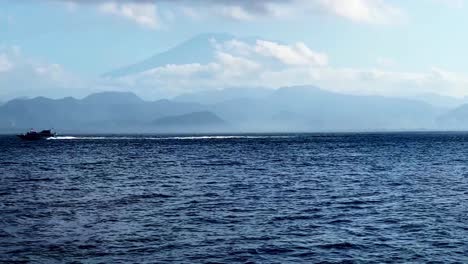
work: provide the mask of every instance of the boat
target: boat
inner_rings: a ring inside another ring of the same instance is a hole
[[[24,140],[38,140],[50,138],[55,136],[57,134],[51,131],[53,130],[43,130],[39,132],[37,132],[33,130],[30,131],[24,134],[16,135],[20,138]]]

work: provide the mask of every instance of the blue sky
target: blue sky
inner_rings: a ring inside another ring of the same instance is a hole
[[[102,73],[143,60],[155,54],[166,50],[198,34],[208,32],[225,32],[240,37],[252,36],[259,40],[264,40],[283,45],[278,52],[290,52],[295,43],[303,43],[310,51],[327,56],[327,65],[302,65],[300,69],[286,62],[280,76],[275,71],[275,76],[282,80],[290,80],[290,85],[311,83],[344,92],[397,95],[410,91],[411,95],[429,93],[457,96],[463,96],[468,92],[466,70],[465,50],[468,45],[468,37],[464,30],[468,24],[467,7],[463,0],[418,0],[412,1],[392,0],[263,0],[249,1],[237,0],[115,1],[97,0],[67,1],[63,0],[49,1],[22,0],[18,1],[0,0],[0,98],[5,97],[45,95],[49,96],[80,95],[109,86],[116,86],[129,90],[133,89],[127,80],[116,85],[99,79]],[[151,97],[174,95],[192,89],[188,87],[179,88],[170,80],[163,82],[158,78],[158,93],[151,93],[151,84],[146,84],[148,88],[136,91],[141,95]],[[244,81],[234,85],[260,85],[273,87],[274,83],[239,77]],[[260,65],[262,69],[270,68],[256,56],[238,57],[244,62],[248,61]],[[348,75],[371,76],[372,82],[363,83],[361,78],[354,83]],[[32,89],[24,79],[28,77],[41,87]],[[315,77],[309,79],[303,75],[305,71],[312,72]],[[30,76],[42,67],[42,76]],[[214,61],[219,66],[225,68],[225,64]],[[214,87],[217,83],[211,83],[206,87]],[[231,79],[222,79],[224,85]],[[264,72],[266,76],[271,76],[272,72]]]

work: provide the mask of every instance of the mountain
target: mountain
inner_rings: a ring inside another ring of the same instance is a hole
[[[440,122],[449,119],[456,123],[465,122],[468,111],[468,104],[449,112],[421,101],[377,96],[360,96],[337,93],[310,86],[297,86],[268,90],[261,89],[250,91],[246,88],[189,94],[172,100],[145,101],[132,93],[108,92],[89,95],[81,100],[70,97],[55,100],[42,97],[30,99],[15,99],[0,106],[0,131],[24,130],[33,127],[38,129],[47,128],[55,128],[60,131],[85,132],[139,133],[162,132],[184,132],[219,131],[232,132],[282,132],[400,130],[441,129],[450,122]]]
[[[443,115],[438,118],[437,121],[439,126],[451,130],[464,130],[468,129],[468,104],[464,104],[462,105],[449,111]]]
[[[240,99],[259,99],[264,98],[268,96],[275,91],[273,89],[258,87],[250,87],[246,88],[238,87],[229,87],[223,89],[213,90],[199,91],[201,92],[186,93],[173,98],[174,101],[179,102],[192,102],[202,104],[215,104],[220,103],[231,100]]]
[[[213,46],[212,40],[215,40],[219,42],[223,42],[235,38],[231,35],[222,33],[204,33],[196,36],[164,52],[155,55],[145,60],[126,67],[120,68],[104,74],[103,76],[113,78],[120,77],[143,72],[154,68],[172,64],[189,64],[194,63],[205,64],[214,60],[216,50]]]
[[[31,99],[16,99],[8,102],[1,106],[0,107],[0,127],[3,129],[9,128],[10,129],[19,128],[23,129],[37,126],[52,127],[56,124],[68,123],[69,119],[74,118],[67,114],[69,109],[74,109],[79,102],[73,98],[65,98],[58,100],[49,99],[44,97],[38,97]]]
[[[326,91],[316,87],[306,86],[300,87],[288,87],[277,90],[269,100],[275,103],[282,108],[295,113],[301,113],[307,115],[310,120],[314,120],[320,122],[324,129],[332,128],[337,129],[361,129],[365,128],[382,129],[417,129],[425,127],[432,127],[434,124],[434,119],[439,113],[438,109],[426,103],[414,100],[392,98],[379,96],[361,96],[342,94]],[[287,102],[295,102],[291,105]]]
[[[173,102],[168,100],[162,100],[151,102],[145,101],[131,93],[108,92],[91,95],[81,100],[69,97],[56,100],[40,97],[29,99],[18,99],[8,102],[4,105],[0,106],[0,130],[4,131],[19,130],[24,130],[33,127],[38,128],[55,128],[62,131],[89,132],[138,132],[151,131],[151,123],[154,119],[169,115],[178,115],[200,111],[205,111],[206,107],[198,104]]]
[[[335,93],[311,86],[299,86],[297,87],[286,87],[275,90],[267,96],[260,98],[245,98],[229,100],[213,105],[213,111],[222,118],[238,126],[242,130],[255,128],[262,131],[310,131],[333,130],[390,130],[409,129],[414,130],[426,128],[435,129],[435,118],[444,111],[421,101],[375,96],[359,96]]]
[[[143,102],[143,100],[133,93],[129,92],[102,92],[98,93],[95,93],[88,96],[83,99],[82,102],[86,104],[116,104],[121,105],[128,104],[126,105],[133,104],[138,104]]]
[[[468,102],[468,98],[459,98],[447,96],[437,95],[439,94],[428,93],[424,93],[426,94],[420,94],[411,98],[415,99],[413,100],[418,100],[426,102],[434,106],[448,109],[457,107],[462,105],[463,104]]]

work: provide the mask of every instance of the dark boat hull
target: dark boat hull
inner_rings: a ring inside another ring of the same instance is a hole
[[[55,133],[51,133],[51,131],[49,130],[44,130],[38,133],[33,131],[34,132],[29,132],[25,134],[21,134],[16,136],[24,140],[29,140],[31,141],[45,139],[50,138],[55,136]]]

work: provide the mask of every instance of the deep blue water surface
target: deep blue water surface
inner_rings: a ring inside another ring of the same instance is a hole
[[[382,133],[378,134],[343,134],[265,135],[222,137],[103,136],[99,137],[66,137],[35,142],[24,142],[9,136],[0,137],[0,262],[63,263],[366,263],[468,263],[468,133]]]

